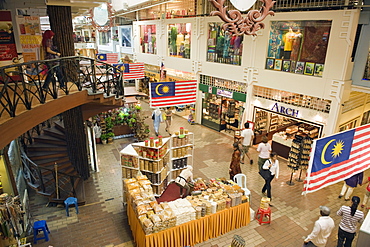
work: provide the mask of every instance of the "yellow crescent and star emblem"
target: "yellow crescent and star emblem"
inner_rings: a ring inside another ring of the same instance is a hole
[[[335,139],[331,139],[331,140],[327,142],[324,146],[322,150],[321,156],[321,160],[322,164],[326,165],[332,163],[333,161],[334,160],[328,161],[325,159],[325,155],[329,146],[332,142],[336,142],[331,150],[331,157],[334,158],[338,157],[341,155],[345,145],[344,146],[344,142],[341,140],[335,141],[337,140]]]
[[[164,84],[158,84],[155,88],[155,90],[156,94],[161,96],[161,95],[168,93],[170,90],[171,89],[167,86],[166,85],[161,88],[161,91],[164,93],[162,94],[159,92],[159,88]]]

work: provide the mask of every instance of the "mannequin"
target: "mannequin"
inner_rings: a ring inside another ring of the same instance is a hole
[[[283,58],[286,59],[290,59],[290,57],[292,49],[293,41],[295,34],[292,29],[293,28],[289,28],[289,30],[283,37],[284,47],[284,51]]]
[[[297,61],[299,57],[300,48],[301,44],[302,36],[303,36],[299,28],[295,33],[294,37],[293,38],[292,50],[290,59],[293,60]]]

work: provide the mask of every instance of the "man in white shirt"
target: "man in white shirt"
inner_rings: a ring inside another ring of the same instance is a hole
[[[308,235],[306,239],[304,241],[304,245],[305,247],[310,246],[325,247],[328,239],[334,227],[334,223],[333,219],[329,216],[330,214],[330,210],[328,207],[324,206],[320,206],[320,211],[321,217],[315,222],[314,227],[310,235]]]
[[[249,124],[247,121],[244,125],[245,127],[246,128],[242,130],[241,135],[242,141],[242,145],[241,154],[242,152],[241,160],[241,164],[244,164],[244,159],[246,155],[250,160],[250,164],[252,165],[253,164],[253,160],[250,157],[248,153],[249,149],[252,145],[252,143],[254,135],[253,131],[249,128]]]

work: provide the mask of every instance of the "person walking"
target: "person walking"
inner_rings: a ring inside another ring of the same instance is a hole
[[[158,136],[159,135],[159,131],[160,123],[163,122],[162,114],[160,109],[157,107],[153,112],[152,114],[153,124],[156,136]]]
[[[340,194],[338,197],[338,198],[342,198],[344,196],[345,201],[349,201],[349,199],[355,187],[356,189],[357,185],[361,185],[360,186],[362,185],[363,177],[363,172],[361,172],[347,179],[345,179],[345,182],[343,186]]]
[[[268,142],[268,140],[267,136],[263,136],[262,139],[261,144],[260,142],[257,148],[257,152],[259,152],[258,161],[258,165],[260,171],[262,168],[262,167],[266,161],[267,160],[269,159],[271,151],[272,151],[271,146]]]
[[[242,153],[241,160],[241,164],[244,164],[245,155],[246,156],[249,158],[251,166],[253,164],[253,160],[251,158],[248,153],[251,146],[254,135],[253,131],[249,128],[249,124],[247,121],[244,125],[245,129],[243,129],[241,133],[242,142],[242,146],[241,155]]]
[[[232,157],[229,170],[230,179],[233,180],[234,176],[237,174],[241,173],[240,163],[240,159],[241,153],[239,149],[239,146],[237,142],[236,141],[233,145],[234,151],[232,155]]]
[[[279,162],[277,158],[277,154],[274,152],[272,152],[269,159],[265,161],[264,166],[263,164],[262,170],[264,170],[266,172],[267,169],[270,173],[270,176],[267,176],[263,177],[265,181],[265,183],[262,189],[262,192],[264,195],[267,190],[267,194],[266,194],[268,198],[272,199],[271,194],[271,182],[275,177],[275,175],[277,180],[279,176]]]
[[[363,202],[361,206],[361,208],[362,208],[367,207],[368,210],[369,208],[370,210],[369,206],[368,208],[367,205],[368,199],[370,196],[370,177],[367,178],[368,182],[366,189],[366,191],[364,197]],[[365,184],[365,181],[364,182]]]
[[[324,206],[320,206],[320,215],[319,219],[315,222],[314,227],[311,233],[305,238],[303,247],[325,247],[328,239],[331,234],[331,233],[335,226],[334,221],[329,215],[330,215],[330,210],[328,207]]]
[[[353,196],[351,202],[352,200],[352,202],[351,206],[343,206],[338,210],[337,214],[338,216],[342,216],[342,218],[339,224],[338,234],[338,238],[337,247],[350,247],[355,236],[357,228],[357,223],[362,223],[364,219],[364,214],[362,211],[358,210],[357,209],[360,202],[360,198],[357,196]]]
[[[170,108],[171,107],[167,107],[166,112],[165,110],[166,121],[165,119],[166,126],[165,130],[170,134],[171,134],[170,132],[170,128],[171,124],[172,114],[173,114]]]
[[[56,46],[53,44],[54,32],[50,30],[46,30],[43,34],[42,39],[42,43],[44,55],[44,59],[47,60],[59,58],[61,55]],[[49,89],[49,85],[53,78],[53,72],[54,70],[58,79],[60,88],[64,88],[65,87],[64,78],[60,68],[60,63],[58,62],[47,62],[46,64],[48,72],[43,86],[42,85],[42,89],[46,91]]]
[[[175,180],[174,182],[180,187],[180,196],[181,198],[185,198],[190,192],[190,188],[188,184],[188,182],[194,181],[193,180],[193,167],[190,165],[188,165],[186,169],[183,170],[180,174]],[[187,190],[186,191],[185,194],[183,193],[183,189]]]

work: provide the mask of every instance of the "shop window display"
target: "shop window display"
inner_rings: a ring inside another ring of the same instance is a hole
[[[180,23],[176,24],[172,24],[168,25],[168,50],[169,56],[174,57],[186,58],[188,59],[190,58],[191,38],[191,24],[189,23]]]
[[[222,30],[222,23],[209,23],[208,32],[207,57],[207,61],[211,62],[215,62],[229,64],[241,65],[242,52],[243,46],[243,36],[232,36],[230,32]]]
[[[202,118],[202,124],[210,128],[214,129],[218,131],[225,130],[235,130],[239,128],[240,122],[244,108],[243,107],[244,102],[241,102],[236,100],[213,94],[207,93],[203,93]]]
[[[157,50],[156,41],[156,25],[141,25],[140,28],[140,38],[141,52],[143,53],[156,54]]]
[[[331,26],[331,21],[326,21],[274,21],[271,25],[266,64],[266,69],[274,70],[321,77],[323,72]]]

